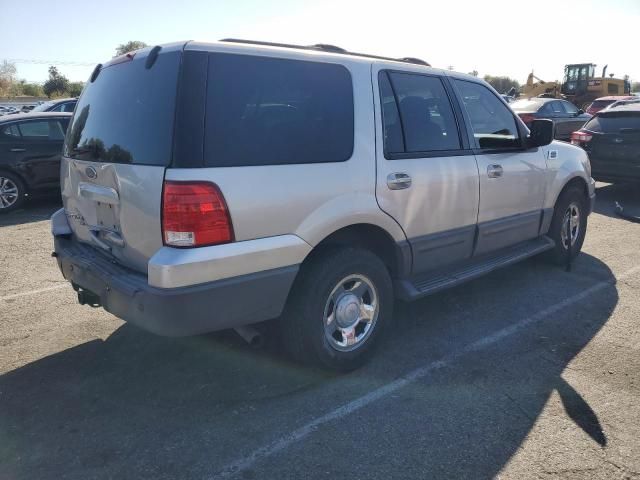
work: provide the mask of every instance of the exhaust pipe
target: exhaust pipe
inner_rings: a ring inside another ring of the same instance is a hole
[[[262,346],[264,340],[262,334],[255,329],[251,326],[247,325],[234,328],[235,332],[242,338],[252,347],[256,348]]]

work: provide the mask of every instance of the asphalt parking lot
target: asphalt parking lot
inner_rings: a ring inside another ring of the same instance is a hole
[[[52,258],[48,217],[59,205],[43,200],[0,219],[0,479],[184,478],[193,479],[236,478],[274,479],[315,478],[385,479],[394,478],[577,478],[628,479],[640,477],[640,225],[616,217],[612,211],[615,199],[640,215],[640,194],[635,187],[599,186],[596,213],[592,215],[583,252],[570,273],[534,259],[414,304],[396,304],[396,327],[371,364],[343,377],[301,367],[281,356],[271,335],[263,349],[250,349],[232,332],[182,339],[161,338],[139,330],[98,309],[78,305],[73,290],[64,282]]]

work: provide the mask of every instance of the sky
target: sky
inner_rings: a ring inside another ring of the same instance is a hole
[[[480,75],[507,75],[524,82],[530,70],[546,81],[562,79],[564,65],[568,63],[596,63],[598,75],[604,65],[619,78],[628,73],[632,80],[640,81],[637,32],[640,27],[640,0],[397,0],[384,2],[351,0],[294,1],[290,0],[159,0],[151,1],[117,0],[96,1],[60,0],[53,5],[49,0],[0,0],[0,60],[16,61],[17,78],[41,82],[47,78],[48,64],[55,64],[71,81],[86,80],[95,64],[113,57],[117,45],[132,40],[141,40],[151,45],[183,40],[213,41],[229,37],[299,44],[329,43],[353,51],[395,57],[417,56],[437,67],[465,72],[478,71]]]

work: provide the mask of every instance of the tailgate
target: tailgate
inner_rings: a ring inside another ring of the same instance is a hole
[[[116,58],[94,71],[78,102],[66,136],[61,172],[62,195],[65,211],[71,227],[78,240],[102,250],[127,267],[146,273],[148,260],[162,246],[161,219],[161,204],[165,168],[171,164],[177,87],[183,44],[144,49]]]

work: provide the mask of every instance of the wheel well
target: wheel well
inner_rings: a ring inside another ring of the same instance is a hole
[[[23,176],[19,174],[19,173],[12,169],[0,166],[0,173],[5,172],[13,175],[17,177],[23,184],[26,192],[24,193],[29,193],[30,187],[28,183]]]
[[[581,189],[586,199],[589,197],[588,186],[586,182],[583,178],[579,177],[574,177],[564,186],[558,195],[556,202],[559,197],[568,189],[573,187],[577,187]]]
[[[387,267],[392,277],[397,276],[402,266],[402,262],[400,248],[393,238],[383,229],[377,226],[370,224],[357,224],[339,229],[328,236],[319,243],[305,260],[305,262],[311,257],[316,255],[328,248],[342,246],[357,247],[367,249],[379,257]]]

